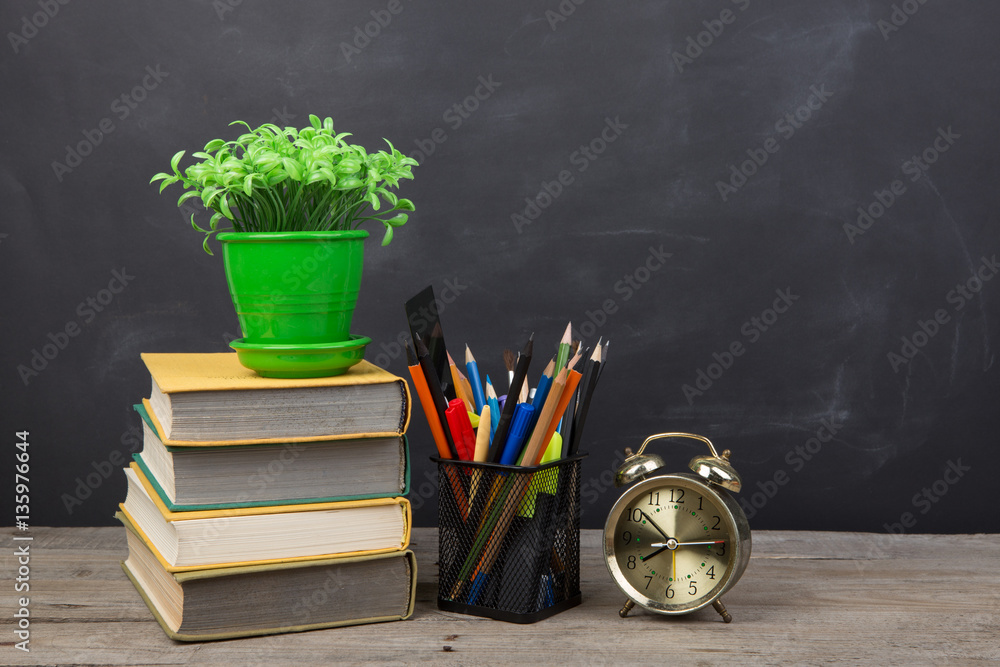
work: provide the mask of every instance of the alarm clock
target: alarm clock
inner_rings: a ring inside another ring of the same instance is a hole
[[[711,441],[703,436],[686,433],[662,433],[647,437],[635,455],[626,447],[626,459],[616,473],[615,487],[629,487],[613,506],[604,527],[604,555],[609,574],[628,599],[619,613],[623,619],[636,604],[656,614],[673,615],[690,613],[711,604],[727,624],[732,620],[720,597],[733,587],[744,573],[751,554],[751,534],[746,516],[731,494],[741,491],[741,479],[729,462],[729,449],[719,455]],[[666,438],[690,438],[706,443],[711,455],[695,456],[688,465],[692,472],[663,473],[664,461],[660,456],[643,454],[649,442]]]

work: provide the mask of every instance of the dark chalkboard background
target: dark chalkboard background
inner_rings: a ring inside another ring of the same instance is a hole
[[[147,181],[177,150],[235,134],[226,124],[235,119],[305,126],[309,113],[327,115],[371,149],[385,137],[423,162],[402,191],[418,208],[388,249],[369,241],[363,291],[353,330],[376,339],[367,358],[405,375],[396,338],[407,328],[401,304],[428,283],[453,298],[441,317],[453,348],[469,343],[492,378],[503,377],[500,351],[519,347],[533,330],[543,356],[570,319],[592,344],[601,335],[613,343],[587,431],[583,524],[598,528],[617,493],[608,484],[620,450],[665,429],[701,433],[728,449],[745,482],[743,497],[754,528],[930,532],[1000,531],[1000,513],[984,504],[998,466],[1000,303],[998,206],[999,6],[967,0],[791,2],[448,2],[70,2],[3,2],[1,194],[4,212],[0,256],[4,276],[3,363],[4,508],[12,508],[15,430],[30,430],[31,524],[107,525],[126,488],[118,465],[137,447],[138,420],[130,406],[150,391],[140,352],[223,351],[238,332],[218,257],[205,256],[181,213]],[[431,440],[419,410],[412,421],[413,499],[418,526],[436,522]],[[677,471],[700,450],[696,443],[674,442],[656,447]],[[52,343],[45,369],[30,375],[33,355]],[[858,225],[859,205],[873,212]]]

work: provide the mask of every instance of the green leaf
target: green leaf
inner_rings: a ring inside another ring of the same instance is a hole
[[[312,127],[318,130],[322,127],[322,122],[319,117],[314,114],[310,114],[308,118],[310,123]]]
[[[389,245],[393,238],[393,226],[385,223],[385,234],[381,243],[382,247]]]
[[[171,168],[174,173],[179,175],[179,171],[178,169],[179,163],[186,151],[182,150],[174,155],[171,160]]]
[[[227,218],[233,221],[234,217],[229,207],[228,198],[228,194],[223,194],[220,199],[220,203],[221,213]]]
[[[404,225],[408,220],[408,214],[400,214],[384,221],[387,224],[393,227],[399,227]]]
[[[244,193],[248,196],[252,196],[253,190],[253,181],[255,174],[248,174],[243,180],[243,189]]]
[[[396,210],[411,211],[415,211],[415,207],[411,200],[403,198],[400,198],[395,206]]]
[[[190,199],[199,197],[198,192],[194,190],[188,190],[181,195],[177,201],[177,206],[180,207],[186,201]]]

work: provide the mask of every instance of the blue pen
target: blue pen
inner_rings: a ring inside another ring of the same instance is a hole
[[[519,457],[533,417],[536,412],[535,406],[525,403],[518,403],[515,409],[511,427],[507,439],[500,462],[504,465],[510,465],[516,462]]]
[[[472,390],[475,403],[475,412],[480,415],[485,401],[485,397],[477,363],[471,352],[468,344],[466,347],[466,366]]]

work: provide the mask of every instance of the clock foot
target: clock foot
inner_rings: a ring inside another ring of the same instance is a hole
[[[727,611],[725,606],[720,599],[713,601],[713,607],[722,617],[725,623],[729,623],[732,622],[732,617]]]
[[[634,607],[635,603],[633,600],[629,599],[622,608],[619,612],[620,617],[625,618],[633,607]]]

